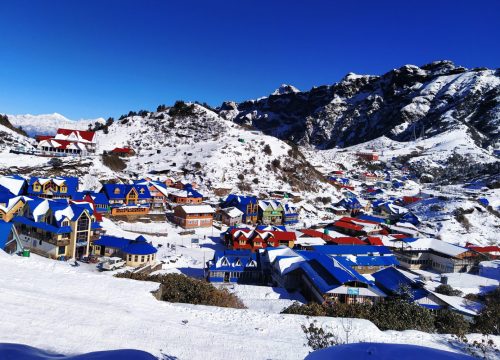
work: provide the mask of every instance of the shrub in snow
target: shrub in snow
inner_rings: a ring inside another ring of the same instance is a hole
[[[337,345],[342,344],[341,340],[340,340],[338,335],[325,331],[322,327],[317,327],[314,323],[310,323],[308,327],[304,325],[301,326],[306,336],[308,346],[315,350],[321,349]]]
[[[263,149],[264,153],[269,156],[272,155],[272,151],[270,146],[268,145],[270,144],[266,144]]]
[[[495,290],[485,296],[485,305],[475,320],[475,330],[483,334],[496,335],[500,335],[500,287],[497,287]]]
[[[454,289],[449,285],[447,284],[442,284],[435,288],[435,292],[437,292],[437,293],[449,296],[460,296],[462,295],[462,291]]]
[[[137,273],[126,272],[115,275],[118,277],[129,278],[136,280],[160,282],[159,296],[161,300],[171,302],[195,304],[196,305],[206,305],[222,307],[236,308],[241,309],[245,307],[239,298],[235,295],[231,293],[226,289],[219,289],[207,282],[178,274],[149,275]]]
[[[435,318],[434,324],[438,333],[449,334],[455,334],[461,336],[465,335],[469,329],[469,323],[465,320],[463,316],[449,310],[441,310],[436,313]]]

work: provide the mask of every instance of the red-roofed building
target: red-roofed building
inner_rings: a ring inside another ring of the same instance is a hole
[[[379,160],[379,156],[377,152],[371,151],[362,151],[356,153],[356,156],[367,161],[377,161]]]
[[[365,220],[349,217],[342,217],[341,219],[333,223],[333,228],[337,231],[344,234],[351,236],[364,236],[378,234],[384,230],[382,226],[378,223],[373,221]]]
[[[293,248],[296,239],[296,235],[294,232],[282,231],[270,231],[256,230],[233,228],[226,236],[226,246],[239,250],[248,249],[246,250],[257,251],[262,248],[271,247],[286,246]]]
[[[500,247],[498,246],[476,246],[469,243],[467,243],[466,246],[469,249],[475,252],[486,255],[488,255],[492,260],[500,258]]]
[[[364,239],[367,244],[371,245],[382,246],[384,245],[382,241],[379,237],[372,236],[368,236]]]
[[[110,151],[110,153],[115,154],[119,156],[133,156],[135,153],[136,152],[132,149],[128,147],[120,148],[117,147]]]
[[[55,136],[39,135],[35,136],[38,143],[38,149],[40,150],[42,155],[53,156],[77,156],[86,155],[90,153],[95,153],[96,149],[96,137],[95,132],[91,131],[64,129],[58,129]]]
[[[365,245],[365,243],[359,239],[355,237],[333,237],[317,230],[311,229],[303,229],[299,232],[305,234],[300,237],[315,237],[320,238],[329,244],[344,245]]]

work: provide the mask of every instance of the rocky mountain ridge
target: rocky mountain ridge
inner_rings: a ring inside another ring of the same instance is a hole
[[[406,65],[380,76],[348,74],[337,84],[316,87],[304,92],[287,91],[274,93],[268,97],[239,103],[225,102],[216,110],[223,118],[247,125],[284,140],[321,149],[351,146],[383,136],[399,141],[410,141],[420,137],[427,138],[462,125],[467,126],[469,134],[480,147],[499,146],[500,108],[500,71],[483,68],[468,69],[455,65],[450,61],[438,61],[422,66]]]

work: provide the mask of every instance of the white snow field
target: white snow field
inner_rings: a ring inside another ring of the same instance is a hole
[[[264,311],[240,310],[162,302],[155,299],[151,292],[157,289],[158,284],[116,278],[88,271],[84,266],[73,267],[68,263],[58,262],[35,256],[28,258],[7,255],[0,252],[0,304],[0,342],[20,343],[64,354],[75,354],[103,350],[130,348],[148,351],[156,356],[186,359],[302,359],[308,354],[308,348],[304,347],[305,338],[299,325],[313,321],[304,316],[272,314]],[[414,331],[399,332],[378,330],[371,322],[364,320],[353,320],[353,330],[350,335],[351,342],[362,341],[415,344],[453,351],[445,336]],[[342,319],[316,318],[318,323],[342,334]]]

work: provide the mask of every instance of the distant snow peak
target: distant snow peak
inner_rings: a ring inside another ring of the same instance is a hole
[[[300,92],[300,90],[295,87],[291,85],[285,84],[281,84],[279,88],[274,91],[271,95],[281,95]]]
[[[50,114],[46,114],[34,115],[30,114],[12,115],[8,115],[9,120],[14,127],[22,127],[25,132],[30,136],[39,135],[45,135],[54,134],[58,128],[63,128],[68,127],[73,129],[82,130],[88,129],[89,124],[93,124],[96,122],[104,122],[104,118],[72,120],[59,113],[54,113]]]

